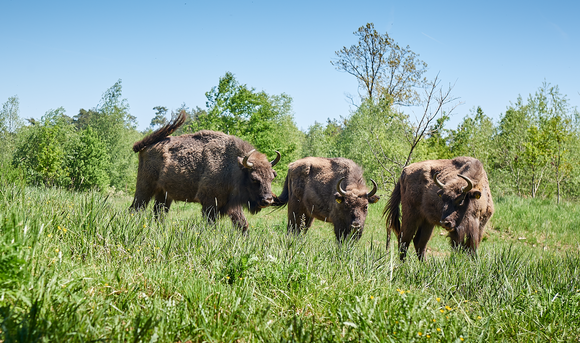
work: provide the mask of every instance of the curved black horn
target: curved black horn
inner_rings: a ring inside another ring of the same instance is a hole
[[[468,183],[467,187],[462,188],[462,193],[466,193],[470,191],[473,187],[473,182],[467,177],[463,175],[459,174],[458,176],[462,178]]]
[[[437,178],[440,172],[436,172],[433,176],[433,181],[438,187],[442,189],[444,188],[444,184],[441,183],[438,179],[439,178]]]
[[[373,196],[377,191],[377,186],[376,182],[372,179],[370,179],[373,184],[373,189],[367,194],[367,198],[369,198]]]
[[[346,191],[342,189],[341,185],[342,181],[346,178],[344,177],[343,177],[338,181],[337,186],[337,191],[341,196],[345,196]]]
[[[257,150],[253,149],[245,156],[242,162],[243,166],[248,169],[252,169],[253,165],[253,163],[249,162],[248,161],[249,156]]]
[[[272,161],[271,162],[271,166],[273,167],[280,161],[281,155],[279,151],[275,151],[277,155],[277,157]]]

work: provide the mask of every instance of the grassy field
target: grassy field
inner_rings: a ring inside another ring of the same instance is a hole
[[[436,229],[430,242],[426,263],[419,263],[413,252],[405,263],[398,262],[394,249],[386,250],[384,220],[380,217],[387,197],[371,207],[364,234],[360,242],[337,247],[331,225],[317,222],[306,235],[299,237],[285,235],[286,215],[284,211],[265,210],[254,216],[248,216],[251,226],[247,237],[241,236],[226,218],[213,227],[203,223],[198,205],[177,203],[162,222],[153,221],[151,211],[133,214],[127,210],[132,199],[128,196],[85,193],[2,184],[0,188],[0,340],[31,342],[41,341],[212,342],[312,342],[367,341],[371,342],[580,341],[580,204],[568,203],[558,206],[549,200],[510,198],[495,199],[496,211],[476,259],[452,251],[441,229]]]

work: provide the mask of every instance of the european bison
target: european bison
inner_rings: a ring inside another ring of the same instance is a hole
[[[185,122],[186,115],[183,111],[173,121],[134,144],[133,150],[139,153],[139,163],[135,196],[131,207],[137,210],[147,205],[150,199],[155,196],[154,212],[157,216],[162,209],[168,211],[173,201],[201,202],[203,214],[211,224],[220,216],[227,214],[231,219],[234,225],[246,233],[248,223],[241,208],[246,206],[253,215],[273,202],[271,183],[277,174],[272,168],[280,159],[280,153],[271,163],[264,154],[256,151],[252,145],[236,137],[219,132],[206,130],[174,137],[167,137]]]
[[[274,206],[283,206],[288,203],[288,232],[298,233],[309,228],[315,218],[334,224],[334,232],[339,243],[343,241],[353,232],[354,238],[358,240],[362,234],[367,213],[368,203],[375,203],[379,200],[379,196],[375,195],[377,188],[375,181],[371,180],[374,186],[370,193],[365,184],[361,167],[351,160],[343,158],[332,158],[306,157],[290,164],[282,193],[275,201]]]
[[[424,260],[426,247],[432,233],[434,226],[438,225],[446,229],[451,240],[452,247],[466,249],[470,254],[475,254],[482,237],[485,226],[494,211],[494,207],[486,173],[481,162],[473,157],[457,157],[451,160],[432,160],[414,163],[404,168],[400,177],[383,212],[387,217],[387,249],[390,241],[390,231],[393,230],[398,238],[400,259],[404,260],[412,239],[416,252],[420,260]],[[401,214],[398,204],[402,204],[402,225],[400,220]]]

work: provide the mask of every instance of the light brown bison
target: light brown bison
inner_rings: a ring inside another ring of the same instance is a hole
[[[271,183],[277,174],[272,168],[279,160],[281,155],[277,152],[276,160],[270,162],[264,154],[257,152],[251,144],[236,137],[219,132],[205,130],[195,133],[172,137],[167,137],[185,122],[186,116],[182,111],[175,120],[135,143],[132,150],[139,153],[139,163],[135,196],[131,207],[137,210],[147,205],[150,199],[155,196],[154,210],[156,215],[162,210],[168,211],[173,201],[199,202],[202,206],[202,212],[212,224],[219,216],[228,215],[235,226],[246,232],[248,224],[241,207],[248,208],[253,215],[273,202]]]
[[[425,256],[426,246],[436,225],[443,227],[447,230],[453,248],[463,248],[474,255],[482,238],[485,226],[495,210],[486,173],[481,162],[473,157],[458,157],[451,160],[432,160],[414,163],[404,168],[400,177],[383,212],[387,217],[387,249],[390,241],[390,230],[394,231],[398,239],[400,260],[404,260],[412,239],[417,254],[420,260],[424,260]],[[400,218],[399,203],[402,210],[402,224]]]
[[[387,249],[390,241],[391,230],[395,231],[399,244],[399,258],[404,260],[412,239],[418,258],[424,261],[426,247],[435,226],[440,226],[447,230],[453,248],[462,248],[474,255],[481,241],[486,223],[493,214],[494,209],[486,173],[481,162],[473,157],[457,157],[451,160],[438,160],[418,162],[405,167],[385,208],[383,214],[387,216]],[[403,212],[401,224],[399,203]]]
[[[377,188],[375,181],[371,180],[374,186],[372,192],[368,191],[364,181],[362,168],[351,160],[343,158],[331,158],[307,157],[291,163],[288,172],[281,195],[275,199],[274,206],[283,206],[288,203],[288,232],[300,233],[302,230],[307,231],[315,218],[334,224],[335,238],[340,242],[344,241],[352,232],[354,239],[359,239],[362,234],[367,213],[368,203],[375,203],[379,200],[379,196],[375,195]]]

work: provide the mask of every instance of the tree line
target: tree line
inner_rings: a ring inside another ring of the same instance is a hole
[[[69,116],[63,108],[51,109],[38,120],[20,118],[18,96],[10,97],[2,106],[0,114],[0,161],[1,177],[11,181],[20,180],[28,184],[84,190],[123,191],[130,195],[134,191],[138,156],[131,151],[132,143],[168,122],[171,117],[183,110],[188,113],[188,120],[176,134],[192,133],[202,129],[218,130],[245,139],[273,159],[277,149],[283,157],[277,167],[279,183],[285,178],[288,163],[305,156],[340,157],[350,158],[364,167],[366,176],[381,182],[385,191],[390,190],[405,166],[412,162],[466,155],[481,159],[488,173],[493,194],[497,196],[510,195],[574,199],[580,197],[580,115],[556,86],[544,82],[533,95],[517,98],[495,122],[479,107],[470,110],[455,130],[446,127],[456,104],[450,90],[439,87],[439,78],[429,81],[424,76],[428,66],[408,47],[402,47],[386,34],[379,34],[370,22],[355,31],[358,44],[338,50],[332,64],[336,69],[353,75],[359,83],[361,93],[352,97],[353,109],[347,118],[328,119],[326,123],[314,123],[304,132],[297,128],[292,109],[292,98],[286,94],[272,95],[241,83],[229,71],[206,94],[206,107],[189,108],[184,103],[171,111],[165,106],[156,106],[149,128],[142,132],[137,130],[136,118],[130,114],[129,104],[122,96],[121,79],[105,91],[99,103],[93,108],[80,110],[76,115]],[[421,114],[417,117],[404,113],[411,106],[419,108]]]

